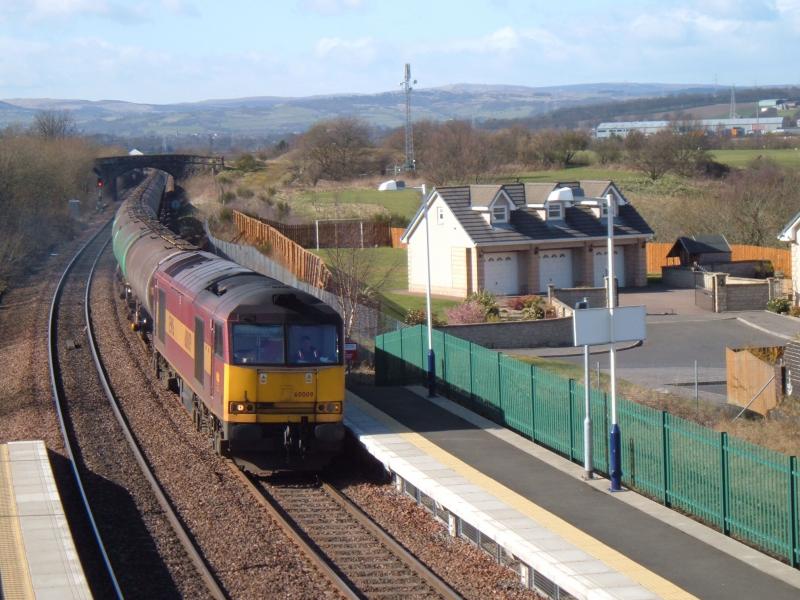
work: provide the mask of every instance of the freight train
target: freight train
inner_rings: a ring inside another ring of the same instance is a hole
[[[131,307],[132,327],[144,332],[152,350],[152,367],[165,388],[175,390],[198,430],[207,432],[218,454],[246,457],[262,468],[320,468],[340,451],[345,436],[342,421],[345,392],[342,319],[336,311],[313,296],[193,246],[162,225],[159,219],[167,175],[156,171],[137,187],[120,206],[113,221],[112,239],[123,295]]]

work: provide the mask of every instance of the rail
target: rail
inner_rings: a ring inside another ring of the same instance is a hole
[[[324,481],[320,485],[276,486],[257,485],[231,462],[232,468],[290,538],[295,541],[314,564],[321,569],[347,598],[367,598],[384,595],[388,588],[394,595],[406,598],[426,598],[437,597],[451,600],[462,597],[410,553],[334,487]],[[336,543],[328,543],[330,538],[335,538]]]
[[[67,430],[62,401],[58,383],[58,369],[56,360],[57,350],[57,339],[56,334],[57,312],[62,293],[69,275],[77,262],[83,254],[100,235],[107,230],[113,220],[109,220],[103,227],[86,242],[79,249],[70,261],[59,279],[50,307],[48,322],[48,350],[49,372],[52,393],[61,432],[70,466],[96,543],[117,598],[124,598],[106,550],[91,508],[79,471]]]

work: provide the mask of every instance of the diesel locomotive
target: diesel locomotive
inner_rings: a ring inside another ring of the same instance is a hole
[[[345,394],[342,319],[336,311],[313,296],[192,246],[160,223],[159,216],[167,175],[157,171],[136,188],[119,207],[112,227],[113,245],[124,296],[128,299],[134,328],[146,332],[152,351],[152,368],[165,387],[176,391],[198,430],[207,431],[218,454],[249,457],[262,468],[319,468],[339,452],[344,438],[342,419]]]

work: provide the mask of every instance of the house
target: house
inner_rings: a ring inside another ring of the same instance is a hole
[[[668,258],[679,258],[680,266],[687,266],[731,262],[732,250],[724,235],[698,235],[689,237],[679,237],[667,255]]]
[[[800,301],[800,276],[795,274],[800,274],[800,212],[798,212],[789,222],[784,228],[778,236],[779,241],[790,242],[791,260],[792,295],[796,306]]]
[[[435,188],[427,198],[431,264],[431,289],[434,294],[458,297],[483,289],[502,295],[545,292],[551,283],[559,289],[580,286],[601,287],[606,273],[607,193],[614,198],[615,274],[619,286],[646,286],[646,241],[653,237],[653,231],[612,181],[582,181],[575,182],[494,184]],[[410,292],[423,292],[426,286],[426,243],[424,213],[421,207],[400,239],[408,245],[408,279]]]

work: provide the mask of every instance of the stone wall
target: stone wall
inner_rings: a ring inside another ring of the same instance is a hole
[[[467,325],[452,325],[440,328],[446,333],[472,342],[488,348],[522,348],[546,346],[554,347],[573,346],[573,321],[571,317],[531,321],[520,321],[496,323],[487,323]]]

